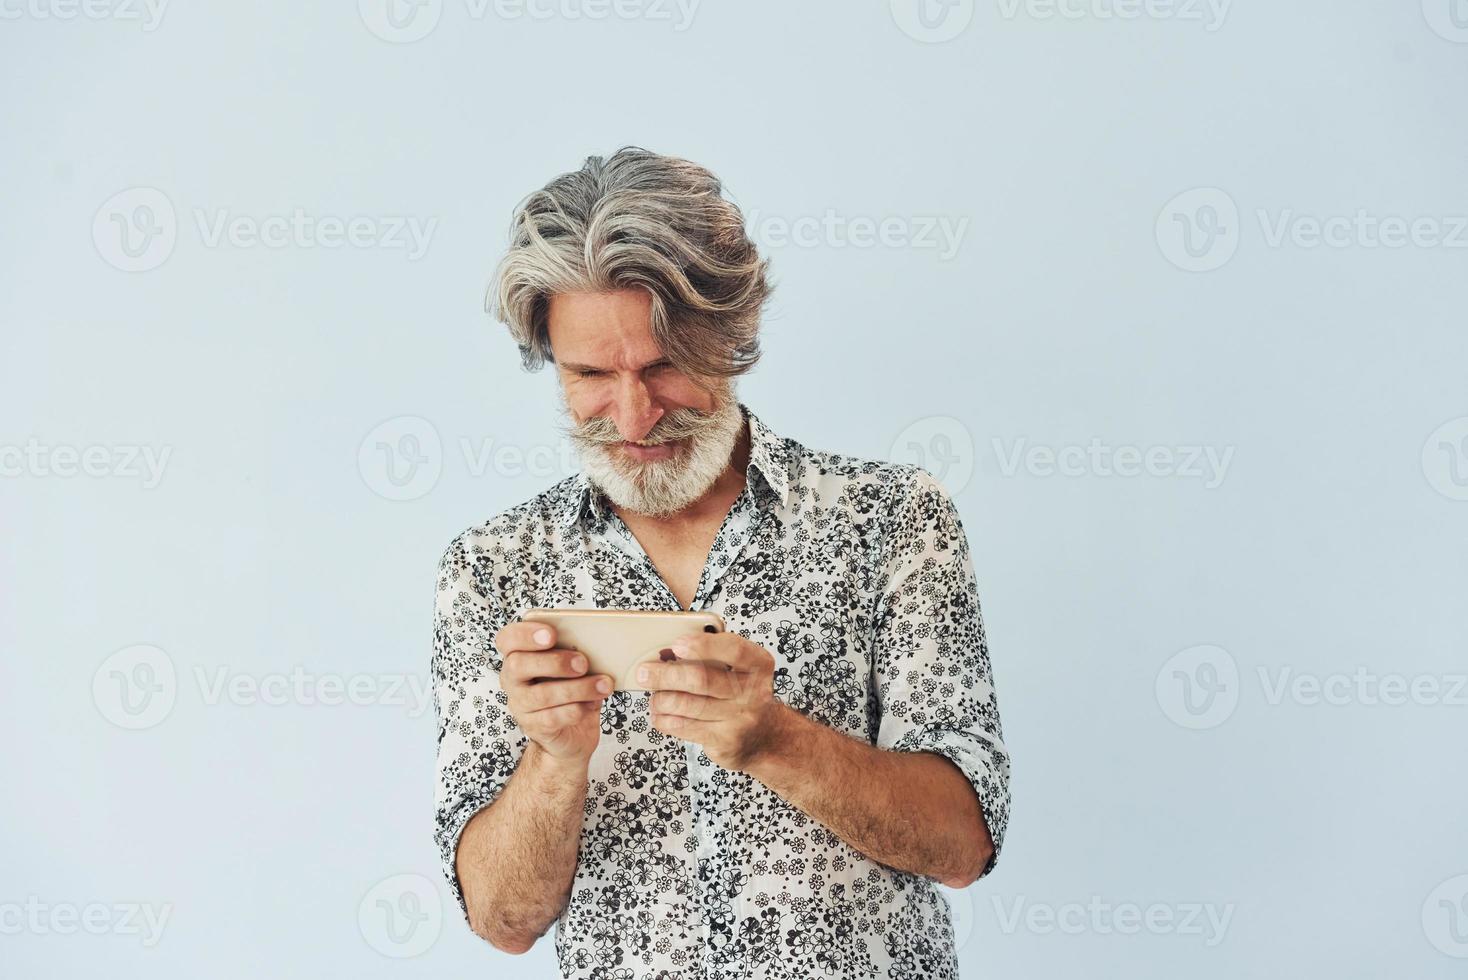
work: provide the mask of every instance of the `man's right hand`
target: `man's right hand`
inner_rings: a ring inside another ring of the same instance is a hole
[[[614,687],[608,675],[586,675],[587,661],[582,653],[555,647],[555,627],[535,622],[513,622],[500,629],[494,639],[495,648],[502,652],[501,688],[507,693],[509,712],[521,729],[549,755],[560,762],[586,762],[599,742],[601,703]]]

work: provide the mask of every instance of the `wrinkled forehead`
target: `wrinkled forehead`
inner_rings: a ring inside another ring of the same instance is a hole
[[[651,296],[642,289],[627,289],[608,292],[573,292],[552,294],[547,300],[547,334],[558,365],[571,370],[588,367],[604,370],[628,369],[635,370],[662,359],[663,355],[652,333]]]

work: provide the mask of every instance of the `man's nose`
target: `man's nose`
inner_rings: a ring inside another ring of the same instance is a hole
[[[638,378],[628,380],[619,386],[615,402],[614,416],[619,432],[626,441],[637,441],[645,438],[664,412],[655,402],[645,383]]]

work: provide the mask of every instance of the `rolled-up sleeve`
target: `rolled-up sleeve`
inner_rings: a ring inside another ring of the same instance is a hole
[[[911,481],[890,522],[883,558],[884,587],[874,615],[873,672],[881,707],[877,746],[897,751],[932,751],[952,760],[975,788],[995,849],[984,875],[996,864],[1008,823],[1010,758],[1004,744],[971,551],[956,506],[945,488],[927,471],[913,466]]]
[[[507,710],[507,698],[498,680],[503,661],[492,640],[509,619],[495,593],[493,562],[467,548],[462,535],[449,546],[440,560],[434,611],[431,674],[434,705],[438,724],[435,836],[445,878],[467,922],[468,916],[455,865],[459,839],[465,825],[476,812],[494,802],[514,772],[528,740]]]

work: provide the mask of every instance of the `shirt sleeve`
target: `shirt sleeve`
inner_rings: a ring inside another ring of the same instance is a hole
[[[432,689],[438,727],[435,836],[445,877],[467,923],[467,911],[455,865],[459,839],[465,825],[476,812],[494,802],[515,770],[528,740],[507,710],[507,698],[498,681],[503,659],[492,643],[495,635],[509,619],[494,589],[492,561],[467,551],[462,537],[449,546],[440,560],[433,622]]]
[[[874,617],[873,667],[881,711],[877,746],[895,751],[934,751],[955,763],[976,790],[994,846],[994,854],[981,876],[988,874],[998,860],[1008,822],[1010,759],[1004,744],[971,553],[957,508],[945,488],[928,471],[915,467],[909,491],[894,516],[884,554],[885,586]]]

